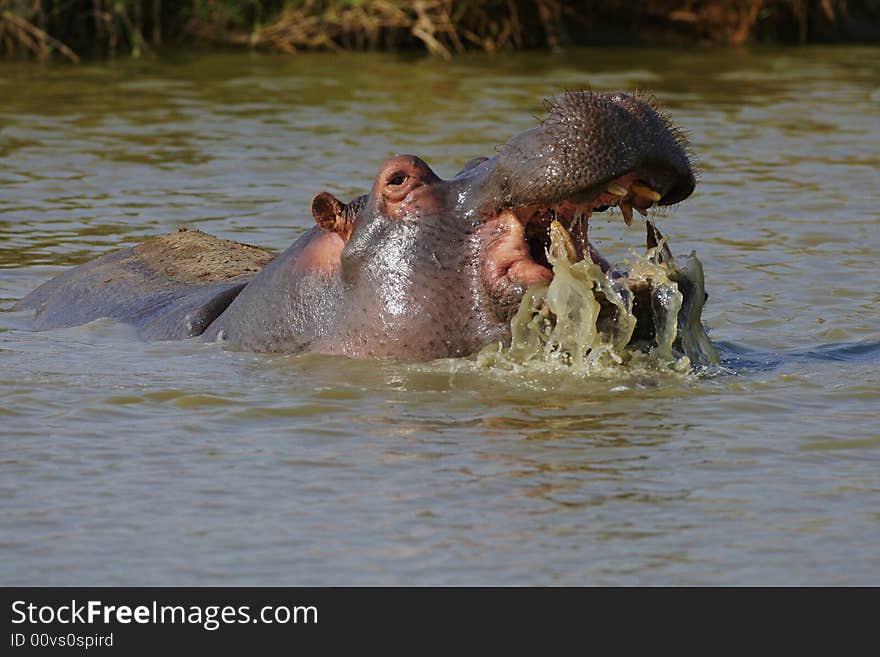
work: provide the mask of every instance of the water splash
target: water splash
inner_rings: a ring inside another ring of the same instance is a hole
[[[511,322],[512,339],[509,349],[493,344],[476,356],[478,364],[485,366],[545,364],[566,368],[577,374],[609,373],[614,370],[638,368],[688,373],[696,365],[716,365],[720,360],[699,319],[706,299],[702,264],[693,252],[682,260],[681,266],[675,261],[663,237],[643,255],[632,254],[630,260],[605,272],[588,258],[576,262],[570,235],[555,221],[550,230],[551,243],[547,255],[555,277],[550,283],[533,286],[528,290]]]

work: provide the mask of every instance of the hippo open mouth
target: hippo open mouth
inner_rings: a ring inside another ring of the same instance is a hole
[[[618,207],[627,226],[632,225],[634,208],[647,217],[647,210],[662,197],[641,179],[647,176],[631,172],[613,181],[595,199],[567,199],[551,206],[515,208],[516,219],[525,227],[525,237],[532,260],[549,271],[550,267],[547,257],[547,251],[550,246],[550,227],[553,221],[557,221],[566,228],[572,239],[576,260],[581,260],[588,257],[606,272],[610,269],[610,264],[595,248],[589,240],[588,234],[590,218],[594,212],[603,212],[612,207]]]
[[[515,311],[515,302],[530,285],[552,281],[553,274],[547,258],[551,223],[556,221],[569,232],[575,260],[590,259],[607,274],[612,266],[589,241],[589,222],[592,214],[617,207],[627,225],[632,223],[634,211],[644,215],[651,206],[675,204],[690,195],[696,183],[688,155],[689,147],[682,133],[658,110],[652,98],[635,95],[571,92],[550,103],[550,115],[542,125],[516,137],[505,145],[497,158],[480,164],[479,168],[494,166],[488,177],[498,191],[492,197],[496,206],[485,208],[486,219],[480,233],[484,248],[483,279],[503,316]]]
[[[645,180],[649,175],[637,172],[630,172],[612,181],[597,193],[584,193],[552,204],[515,207],[502,210],[495,219],[486,223],[499,235],[487,251],[487,269],[495,272],[488,274],[488,278],[504,276],[509,280],[526,285],[551,280],[553,275],[546,255],[551,244],[550,229],[554,220],[562,225],[570,236],[574,261],[589,258],[607,274],[611,268],[610,262],[589,241],[589,223],[593,213],[606,211],[614,207],[618,208],[627,226],[632,225],[634,209],[646,217],[648,209],[661,199],[661,195]]]

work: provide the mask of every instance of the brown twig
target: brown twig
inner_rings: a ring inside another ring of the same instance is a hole
[[[63,43],[31,23],[8,10],[4,10],[0,16],[1,20],[9,23],[17,28],[21,37],[29,37],[31,40],[29,44],[30,49],[42,59],[46,58],[48,50],[47,46],[53,47],[75,64],[81,60],[76,53]]]

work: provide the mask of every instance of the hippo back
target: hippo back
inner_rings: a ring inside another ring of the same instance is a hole
[[[35,311],[34,327],[40,330],[79,325],[100,318],[109,318],[135,326],[142,337],[151,340],[182,339],[200,335],[275,254],[267,250],[214,237],[201,232],[182,229],[176,233],[150,239],[140,244],[101,257],[72,269],[52,279],[23,298],[16,309]]]

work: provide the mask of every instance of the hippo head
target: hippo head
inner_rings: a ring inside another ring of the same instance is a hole
[[[426,358],[467,355],[492,342],[510,340],[510,320],[526,290],[533,284],[550,281],[554,275],[547,263],[548,230],[553,219],[569,229],[579,259],[588,256],[607,272],[608,262],[589,244],[588,227],[591,213],[617,206],[628,224],[634,209],[643,213],[649,206],[675,204],[692,194],[695,184],[685,139],[650,98],[638,95],[568,92],[548,104],[549,115],[541,125],[515,136],[491,158],[472,159],[453,179],[443,180],[418,156],[395,156],[381,166],[370,193],[345,204],[324,191],[313,199],[314,218],[323,229],[338,236],[338,260],[333,267],[340,280],[340,309],[323,350],[362,356],[390,356]]]

